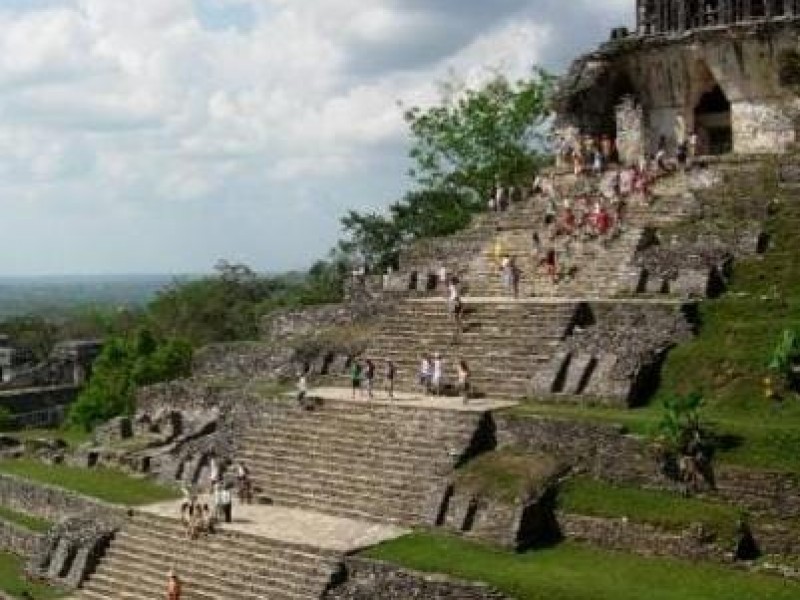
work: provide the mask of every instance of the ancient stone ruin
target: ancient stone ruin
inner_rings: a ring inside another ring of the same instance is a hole
[[[577,475],[604,482],[690,493],[644,435],[633,435],[621,426],[574,417],[586,406],[634,407],[649,399],[667,353],[696,335],[698,303],[724,292],[737,261],[770,251],[763,232],[774,199],[797,208],[800,165],[796,136],[799,2],[638,0],[636,32],[615,31],[612,41],[576,61],[560,87],[558,121],[564,143],[576,144],[582,134],[615,136],[622,162],[639,161],[664,139],[671,149],[697,132],[699,150],[685,168],[659,172],[648,197],[629,196],[626,215],[608,235],[552,236],[544,193],[530,191],[503,212],[479,213],[462,233],[409,245],[402,253],[399,269],[385,276],[353,278],[347,304],[271,314],[258,341],[210,346],[197,354],[192,378],[142,389],[134,417],[116,419],[96,432],[95,441],[64,460],[85,466],[110,465],[186,488],[206,486],[213,471],[233,484],[238,462],[249,468],[256,503],[239,507],[244,518],[201,541],[187,539],[175,502],[128,512],[0,480],[1,504],[65,519],[48,537],[26,541],[35,574],[73,584],[76,598],[144,600],[162,595],[166,571],[174,567],[185,579],[188,598],[372,599],[383,598],[499,599],[505,596],[487,586],[418,573],[353,555],[359,549],[420,527],[478,539],[515,551],[568,539],[646,556],[663,555],[734,565],[740,543],[697,527],[677,530],[565,511],[556,503],[563,482]],[[800,544],[786,519],[800,518],[800,481],[791,473],[719,465],[695,492],[752,515],[750,536],[786,577],[795,577]],[[351,396],[348,373],[356,360],[396,365],[395,399],[379,388],[373,400]],[[588,177],[559,166],[547,173],[561,200],[603,196],[614,173]],[[419,395],[418,368],[422,355],[444,356],[443,395],[430,399]],[[523,484],[510,491],[490,488],[477,474],[486,463],[509,469]],[[448,308],[442,270],[459,279],[465,311],[458,329]],[[502,255],[513,257],[520,278],[517,298],[504,286],[498,272]],[[516,409],[523,399],[571,410],[563,415],[523,415]],[[468,362],[472,375],[471,397],[463,403],[455,386],[459,359]],[[311,391],[302,405],[284,387],[302,372],[310,375]],[[536,240],[544,240],[569,268],[547,273]],[[98,515],[88,537],[74,534],[87,515]]]

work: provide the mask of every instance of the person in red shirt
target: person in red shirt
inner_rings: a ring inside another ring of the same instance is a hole
[[[180,581],[174,571],[170,570],[168,573],[167,592],[166,595],[167,600],[180,600],[181,596],[181,585]]]

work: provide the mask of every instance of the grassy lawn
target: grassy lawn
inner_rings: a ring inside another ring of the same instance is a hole
[[[45,519],[12,510],[6,507],[0,506],[0,518],[35,532],[45,532],[51,527],[52,523]]]
[[[30,597],[39,600],[45,600],[64,597],[68,594],[66,591],[44,585],[31,583],[27,582],[23,573],[23,560],[17,556],[9,553],[0,553],[0,590],[14,597],[21,597],[24,592],[30,593]]]
[[[633,521],[647,523],[671,530],[684,529],[694,523],[701,523],[721,536],[733,536],[741,513],[734,507],[695,498],[688,498],[674,493],[623,486],[618,486],[586,478],[579,478],[570,481],[563,486],[559,498],[559,506],[564,511],[588,516],[609,517],[627,517]]]
[[[514,554],[450,536],[417,533],[375,547],[366,553],[370,557],[396,563],[408,568],[430,572],[439,572],[469,580],[486,582],[519,600],[795,600],[800,597],[800,584],[766,576],[746,574],[711,565],[701,565],[671,559],[649,559],[620,553],[604,552],[575,544],[563,544],[553,548],[522,554]]]
[[[172,499],[181,496],[178,491],[145,479],[133,477],[119,471],[104,468],[84,469],[73,467],[48,465],[34,460],[20,459],[0,461],[0,472],[10,474],[72,490],[82,494],[113,503],[125,505],[139,505]]]
[[[23,440],[32,440],[41,439],[50,440],[61,439],[73,448],[77,447],[91,439],[91,434],[80,428],[52,428],[40,429],[28,429],[16,430],[0,433],[0,435],[6,435]]]

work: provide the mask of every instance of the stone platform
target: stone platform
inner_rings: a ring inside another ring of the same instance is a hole
[[[505,409],[518,405],[518,402],[500,399],[482,398],[471,399],[465,405],[462,398],[453,396],[435,396],[396,390],[393,399],[389,399],[387,392],[380,388],[382,380],[378,379],[379,384],[374,390],[372,399],[367,399],[366,390],[362,388],[362,396],[352,399],[352,389],[341,387],[318,387],[309,390],[308,397],[313,398],[319,398],[323,400],[333,400],[339,402],[352,402],[356,411],[358,405],[373,405],[406,408],[455,411],[460,412],[484,412]]]
[[[693,301],[679,298],[625,297],[614,298],[585,296],[571,297],[566,296],[562,297],[537,296],[516,298],[498,295],[492,296],[479,296],[463,295],[460,300],[465,304],[498,304],[539,305],[574,304],[584,303],[622,305],[655,305],[676,306],[694,302]],[[446,297],[427,296],[429,297],[413,298],[407,299],[405,302],[421,304],[440,304],[448,302]]]
[[[334,516],[313,511],[278,506],[254,504],[248,505],[234,501],[232,514],[233,522],[229,524],[223,523],[219,524],[219,529],[228,532],[238,532],[279,542],[302,545],[309,545],[319,549],[348,553],[399,537],[410,531],[398,526]],[[141,512],[164,518],[178,519],[182,500],[176,500],[139,507]],[[201,495],[200,502],[211,504],[211,499]]]

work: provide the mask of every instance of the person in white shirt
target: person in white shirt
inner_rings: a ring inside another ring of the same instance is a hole
[[[433,368],[431,382],[432,380],[432,387],[435,395],[440,395],[442,391],[443,377],[443,361],[439,353],[434,353]]]
[[[425,395],[429,394],[431,389],[431,363],[428,355],[423,355],[420,366],[419,377],[419,382]]]
[[[232,523],[232,495],[229,486],[224,486],[220,485],[221,490],[219,495],[221,510],[225,523]]]

